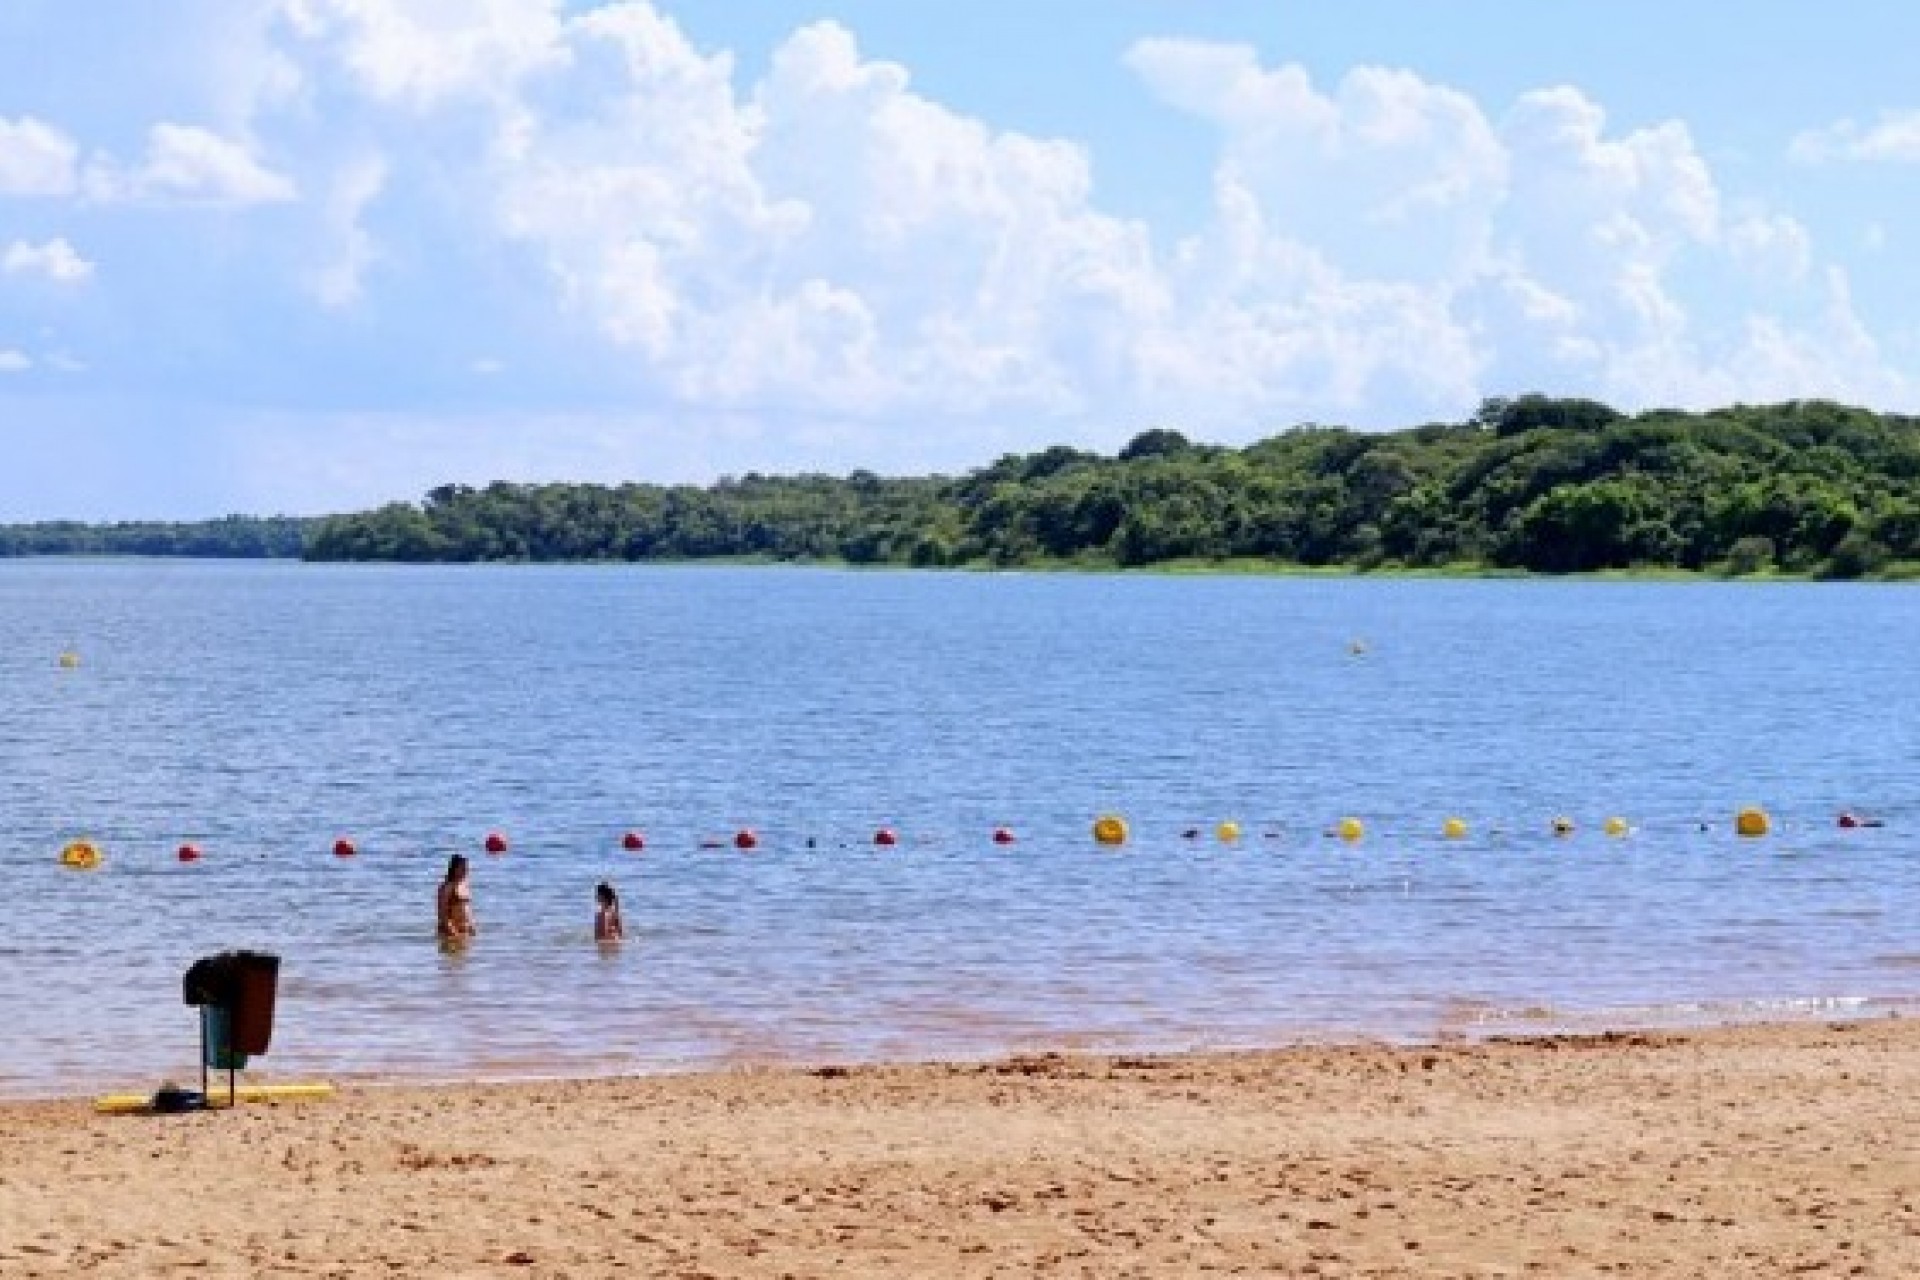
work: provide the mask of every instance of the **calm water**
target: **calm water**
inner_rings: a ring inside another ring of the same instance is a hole
[[[1704,1018],[1913,1012],[1920,1003],[1920,685],[1913,677],[1920,588],[936,575],[764,569],[446,568],[0,561],[0,1095],[136,1086],[193,1072],[198,1034],[178,977],[196,955],[245,946],[284,956],[274,1074],[435,1078],[625,1071],[753,1059],[951,1056],[1061,1047],[1185,1047]],[[432,938],[433,889],[451,851],[473,852],[481,939],[464,954],[443,955]],[[591,943],[592,887],[605,875],[623,891],[630,942],[607,952]],[[1096,849],[1087,828],[1105,810],[1127,815],[1134,839],[1119,853]],[[107,850],[99,872],[60,869],[58,849],[85,834]],[[1773,839],[1737,841],[1729,818],[1750,803],[1773,813]],[[755,854],[699,848],[743,826],[762,836]],[[1352,848],[1321,834],[1345,814],[1368,823]],[[1885,819],[1883,830],[1836,831],[1845,806]],[[1473,825],[1465,842],[1437,837],[1450,813]],[[478,852],[494,828],[513,840],[505,858]],[[1210,838],[1228,817],[1247,832],[1236,847]],[[1624,841],[1599,832],[1614,813],[1638,828]],[[1570,840],[1546,834],[1559,813],[1580,824]],[[195,866],[174,860],[185,839],[206,850]],[[627,829],[646,833],[646,853],[620,850]],[[329,855],[337,836],[358,841],[357,859]],[[899,848],[872,847],[879,826],[898,829]]]

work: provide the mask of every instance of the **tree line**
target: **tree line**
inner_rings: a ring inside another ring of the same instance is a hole
[[[63,521],[0,526],[0,557],[49,556],[148,556],[244,559],[300,557],[304,552],[310,535],[322,521],[318,518],[232,516],[197,522],[132,521],[103,524]]]
[[[1173,429],[1146,430],[1113,457],[1064,446],[1008,456],[956,478],[750,474],[704,486],[545,484],[436,487],[421,501],[281,527],[307,559],[323,561],[650,561],[729,557],[945,567],[1134,567],[1180,562],[1250,562],[1363,570],[1516,570],[1546,573],[1674,569],[1739,575],[1776,572],[1834,577],[1920,576],[1920,420],[1819,401],[1626,415],[1593,400],[1527,396],[1487,400],[1470,420],[1377,433],[1306,424],[1241,449],[1196,443]]]
[[[306,548],[311,560],[656,560],[732,556],[926,566],[1146,566],[1174,561],[1259,560],[1285,565],[1431,569],[1474,567],[1558,573],[1634,568],[1866,577],[1920,562],[1920,421],[1826,402],[1739,406],[1700,414],[1662,410],[1627,416],[1595,401],[1531,396],[1486,401],[1470,421],[1379,433],[1305,425],[1241,449],[1192,443],[1175,430],[1147,430],[1112,457],[1063,446],[1004,458],[960,477],[743,476],[705,487],[538,485],[442,486],[424,500],[323,522]]]

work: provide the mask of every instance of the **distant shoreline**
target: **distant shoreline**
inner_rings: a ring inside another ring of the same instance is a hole
[[[1263,578],[1334,580],[1411,580],[1572,582],[1809,584],[1830,586],[1839,583],[1904,584],[1920,582],[1920,565],[1901,565],[1896,569],[1854,579],[1835,579],[1811,572],[1772,571],[1749,574],[1653,567],[1550,573],[1473,563],[1449,566],[1316,566],[1242,559],[1222,561],[1184,559],[1137,566],[1050,560],[1016,564],[983,563],[942,566],[860,563],[841,558],[791,559],[763,556],[724,556],[630,560],[586,559],[451,561],[426,562],[389,560],[315,561],[295,557],[194,556],[126,553],[122,554],[47,554],[0,556],[0,569],[9,564],[199,564],[244,565],[272,564],[334,568],[428,569],[649,568],[771,568],[881,574],[898,573],[1005,576],[1018,575]]]

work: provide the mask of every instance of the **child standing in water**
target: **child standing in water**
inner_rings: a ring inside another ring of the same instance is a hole
[[[595,940],[603,942],[623,940],[624,933],[618,897],[610,883],[603,881],[597,886],[596,893],[597,908],[594,926]]]

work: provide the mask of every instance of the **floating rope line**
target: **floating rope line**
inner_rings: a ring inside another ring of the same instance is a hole
[[[1351,814],[1312,828],[1272,820],[1245,826],[1237,819],[1165,825],[1147,833],[1118,813],[1097,815],[1076,839],[1059,820],[1035,827],[1049,846],[1089,842],[1096,848],[1115,850],[1131,845],[1212,845],[1245,848],[1257,843],[1303,845],[1323,840],[1345,846],[1505,845],[1537,835],[1546,844],[1579,842],[1583,828],[1565,813],[1522,826],[1492,824],[1476,829],[1463,817],[1451,814],[1432,826],[1376,825]],[[870,848],[884,851],[988,845],[1007,848],[1023,841],[1013,825],[984,826],[974,835],[881,824],[856,835],[827,833],[802,827],[780,828],[772,837],[747,824],[661,842],[637,827],[563,824],[542,829],[528,848],[541,851],[590,845],[603,851],[639,854],[684,848],[741,852]],[[218,862],[222,845],[260,851],[259,838],[226,840],[203,830],[182,841],[126,831],[109,831],[103,840],[89,835],[67,840],[59,850],[59,863],[72,870],[96,870],[105,863],[108,843],[123,848],[169,847],[179,863]],[[1766,809],[1748,806],[1719,821],[1700,819],[1637,824],[1619,815],[1610,815],[1590,828],[1609,841],[1729,833],[1743,840],[1758,841],[1777,834],[1774,818]],[[374,842],[371,853],[437,854],[457,850],[470,839],[489,856],[506,857],[516,847],[504,830],[492,829],[480,836],[451,839],[398,835]],[[362,856],[361,844],[351,835],[275,842],[277,848],[301,844],[344,861]],[[1830,825],[1836,830],[1849,832],[1884,828],[1885,822],[1846,809]],[[1794,825],[1798,834],[1814,829],[1812,825]]]

